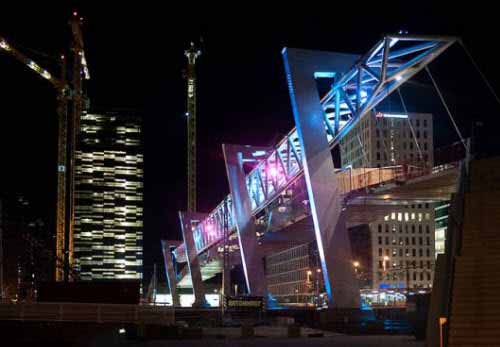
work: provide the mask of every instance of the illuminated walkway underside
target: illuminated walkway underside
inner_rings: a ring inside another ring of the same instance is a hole
[[[204,278],[217,271],[209,264],[217,257],[220,243],[224,236],[235,231],[237,235],[233,248],[240,254],[250,295],[263,295],[266,287],[264,281],[255,282],[263,270],[256,265],[256,259],[266,254],[264,250],[255,250],[256,235],[266,238],[275,223],[286,225],[310,215],[318,249],[329,306],[336,308],[359,308],[359,293],[356,284],[346,227],[349,217],[345,207],[347,202],[379,205],[384,202],[403,204],[405,200],[416,200],[418,189],[398,187],[406,178],[401,168],[380,169],[372,175],[365,170],[361,179],[360,172],[335,171],[330,150],[357,124],[360,119],[400,86],[424,68],[458,40],[452,37],[387,35],[363,56],[339,53],[313,51],[287,48],[282,51],[296,128],[271,148],[262,149],[239,146],[224,147],[226,165],[231,194],[204,218],[191,220],[189,229],[183,221],[184,242],[172,253],[178,262],[186,261],[185,253],[190,254],[190,277],[194,279]],[[421,187],[423,201],[438,200],[450,191],[442,173],[430,173],[421,171],[419,176],[428,176],[445,181],[433,183],[430,177],[407,181],[406,186]],[[334,82],[326,95],[318,95],[316,79],[331,78]],[[203,283],[196,279],[193,284],[195,297],[202,292]],[[171,283],[184,283],[181,272]],[[300,202],[292,198],[299,194],[304,194]],[[282,202],[291,199],[290,206],[280,206]],[[262,223],[262,218],[268,218],[268,223]],[[192,264],[194,253],[198,257]],[[357,176],[359,180],[352,180],[352,176]],[[367,191],[368,186],[375,191]],[[203,298],[195,298],[199,303]],[[292,199],[288,196],[291,189]]]

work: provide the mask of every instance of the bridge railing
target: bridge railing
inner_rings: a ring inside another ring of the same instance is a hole
[[[144,323],[166,325],[175,323],[175,311],[170,307],[139,305],[111,304],[66,303],[0,303],[0,320],[39,321],[83,322],[104,323]]]
[[[355,168],[357,169],[347,168],[337,172],[336,178],[342,193],[346,194],[352,191],[363,189],[368,187],[375,186],[392,181],[394,181],[399,177],[401,166],[393,166],[395,167],[381,168]]]
[[[422,167],[410,165],[396,165],[396,166],[369,168],[349,168],[341,169],[336,172],[337,183],[338,183],[342,193],[347,194],[353,191],[379,186],[383,184],[396,183],[401,183],[413,178],[420,177],[434,172],[433,168]]]

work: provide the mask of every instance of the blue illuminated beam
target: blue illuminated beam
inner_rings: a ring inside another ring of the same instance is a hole
[[[344,125],[338,129],[333,126],[325,128],[333,128],[335,131],[330,142],[331,147],[337,144],[344,135],[366,114],[372,110],[383,100],[408,80],[429,64],[458,40],[456,37],[430,36],[387,35],[364,56],[353,65],[349,71],[345,73],[333,84],[331,89],[322,100],[323,108],[328,109],[330,117],[326,120],[333,125],[341,120],[334,119],[339,116],[340,111],[344,112]],[[331,101],[340,99],[340,103]]]

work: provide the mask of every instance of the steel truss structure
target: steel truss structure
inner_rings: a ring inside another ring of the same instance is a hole
[[[323,270],[325,284],[330,301],[338,307],[352,307],[358,303],[352,300],[354,289],[348,282],[341,293],[334,293],[332,289],[333,277],[342,278],[349,282],[351,267],[342,269],[336,262],[343,257],[350,262],[350,251],[332,256],[334,261],[328,261],[325,251],[332,252],[332,247],[339,250],[348,246],[344,233],[338,231],[344,218],[341,204],[342,194],[336,185],[336,176],[330,151],[357,123],[363,116],[371,111],[400,86],[424,68],[458,40],[454,37],[398,35],[384,36],[365,56],[293,49],[283,49],[283,55],[296,127],[274,146],[265,150],[256,150],[244,156],[240,153],[241,165],[250,161],[255,165],[244,177],[251,216],[255,216],[274,200],[297,179],[305,176]],[[176,259],[187,259],[186,254],[201,254],[220,242],[224,236],[224,219],[230,231],[240,228],[237,218],[236,203],[230,193],[206,218],[193,225],[192,233],[195,249],[189,250],[185,242],[174,250]],[[319,96],[315,79],[330,78],[334,80],[329,91],[323,96]],[[247,284],[251,277],[243,261]]]

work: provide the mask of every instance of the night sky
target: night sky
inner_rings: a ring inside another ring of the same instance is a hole
[[[3,7],[0,16],[0,33],[44,66],[51,67],[48,57],[39,57],[37,50],[56,56],[67,46],[69,35],[67,20],[75,7],[83,16],[86,53],[92,79],[87,86],[92,111],[122,108],[134,110],[144,117],[145,152],[145,227],[144,231],[145,277],[149,276],[153,262],[161,263],[160,238],[180,238],[177,211],[185,208],[185,133],[185,83],[181,75],[186,62],[183,53],[190,40],[204,39],[198,69],[198,203],[200,211],[210,211],[228,192],[221,147],[224,142],[269,146],[294,126],[281,56],[283,46],[364,54],[384,34],[404,29],[414,34],[460,35],[496,90],[500,90],[497,47],[498,31],[493,4],[475,9],[454,3],[453,10],[407,1],[397,6],[382,5],[378,8],[362,9],[360,2],[351,8],[301,8],[296,11],[272,10],[267,7],[257,8],[216,6],[199,8],[160,6],[151,1],[136,2],[132,6],[116,0],[112,6],[53,4],[51,8],[21,4],[8,9]],[[1,161],[3,178],[0,182],[0,191],[24,193],[35,203],[52,227],[55,219],[57,121],[55,110],[55,94],[48,83],[7,55],[0,54],[1,123],[0,130]],[[473,119],[489,122],[498,115],[499,107],[458,45],[430,66],[442,87],[464,135],[468,137]],[[402,90],[412,101],[410,109],[435,113],[435,141],[439,144],[457,140],[442,109],[424,76],[419,79],[425,86],[412,98],[411,87]]]

